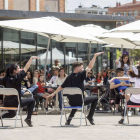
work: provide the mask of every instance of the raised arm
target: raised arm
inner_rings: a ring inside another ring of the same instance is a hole
[[[94,65],[96,60],[96,57],[104,53],[105,52],[99,52],[101,53],[96,53],[93,58],[90,62],[87,68],[86,69],[87,71],[93,68]]]
[[[33,57],[30,57],[29,61],[27,63],[24,68],[25,74],[29,68],[31,64],[33,59],[39,59],[39,57],[35,56],[31,56]]]
[[[129,77],[115,77],[111,79],[111,82],[115,80],[115,79],[124,80],[129,80]]]
[[[116,58],[115,64],[116,62],[116,65],[118,65],[121,58],[120,56],[117,60]]]

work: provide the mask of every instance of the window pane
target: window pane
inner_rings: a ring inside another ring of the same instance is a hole
[[[81,61],[82,60],[84,64],[84,69],[87,65],[88,61],[88,54],[87,56],[88,52],[88,44],[84,43],[78,43],[78,61]]]
[[[40,55],[40,59],[38,61],[38,69],[44,69],[44,67],[46,59],[46,50],[48,43],[48,38],[40,35],[37,35],[37,53],[39,57]],[[51,62],[50,53],[50,48],[49,46],[49,51],[47,61],[47,67],[48,65],[47,69],[49,67],[50,69],[50,63],[51,65],[50,60]]]
[[[35,34],[33,33],[25,32],[21,32],[21,65],[22,69],[24,67],[31,56],[35,56],[36,54],[35,50],[36,52],[35,41]],[[33,71],[35,69],[35,65],[31,65],[30,69]]]
[[[76,45],[78,44],[74,43],[65,43],[66,55],[66,61],[65,59],[66,63],[66,73],[68,74],[72,73],[72,66],[73,62],[77,60],[76,55]],[[81,58],[80,60],[81,56],[77,56],[80,57],[79,60],[79,61],[83,60]]]
[[[53,40],[52,41],[52,64],[54,65],[55,64],[55,60],[58,59],[59,61],[59,66],[65,67],[64,66],[64,47],[65,43],[60,43]],[[67,61],[66,62],[67,64]]]
[[[2,36],[1,33],[1,26],[0,28],[0,70],[2,70],[2,58],[1,45]]]
[[[4,62],[4,68],[8,68],[12,63],[16,63],[19,64],[19,36],[18,31],[12,29],[4,28],[3,29],[3,46]]]
[[[138,14],[138,12],[136,11],[134,11],[134,16],[137,16]]]

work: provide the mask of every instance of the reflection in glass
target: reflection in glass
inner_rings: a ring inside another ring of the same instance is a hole
[[[16,63],[19,64],[19,36],[18,31],[12,29],[4,28],[3,29],[3,47],[4,63],[4,67],[5,69],[9,67],[12,63]]]
[[[80,60],[81,58],[84,64],[83,67],[84,65],[84,69],[87,65],[88,61],[88,44],[84,43],[78,43],[78,62],[80,57]]]
[[[66,70],[67,74],[68,74],[72,73],[73,69],[72,70],[72,65],[74,61],[77,61],[76,50],[76,45],[78,44],[74,43],[65,43],[66,51]],[[81,60],[82,61],[81,57],[79,61],[78,59],[79,62]]]
[[[0,72],[2,69],[2,57],[1,44],[2,37],[1,32],[1,26],[0,28]]]
[[[31,56],[35,56],[36,54],[35,38],[35,34],[34,33],[24,32],[22,30],[21,35],[21,65],[22,69],[24,67]],[[31,65],[30,69],[33,71],[35,69],[35,65]]]
[[[41,57],[40,58],[38,61],[38,69],[44,69],[44,67],[46,59],[46,50],[48,43],[48,38],[44,36],[38,35],[37,36],[37,55]],[[47,65],[50,66],[50,60],[51,59],[47,59]],[[49,58],[49,54],[48,53],[48,58]],[[50,48],[49,51],[50,53]]]

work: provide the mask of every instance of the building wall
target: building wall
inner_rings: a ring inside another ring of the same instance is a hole
[[[5,7],[5,0],[0,0],[0,9],[13,10],[29,11],[41,11],[56,12],[60,12],[65,13],[65,0],[13,0],[7,0],[7,4]],[[37,1],[38,1],[38,5],[37,2]],[[8,8],[5,8],[6,7]]]
[[[59,0],[59,12],[64,13],[65,13],[65,0]]]
[[[14,0],[8,0],[8,10],[14,10]]]
[[[36,11],[36,0],[29,0],[29,10],[32,11]]]
[[[4,9],[4,0],[0,0],[0,9]]]
[[[133,17],[134,15],[137,20],[138,19],[140,19],[140,2],[138,3],[130,3],[126,5],[121,5],[121,3],[116,3],[116,7],[109,8],[108,10],[108,14],[112,15],[115,14],[116,16],[119,11],[121,15],[124,15],[124,12],[126,12],[126,16],[129,16],[129,13],[128,12],[132,11],[132,15]],[[137,15],[136,16],[134,14],[134,11],[137,11]]]
[[[40,0],[40,11],[45,11],[45,1],[44,0]]]
[[[29,0],[14,0],[14,10],[18,10],[29,11]]]

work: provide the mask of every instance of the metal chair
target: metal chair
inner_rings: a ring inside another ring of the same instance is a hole
[[[15,124],[15,128],[17,124],[17,122],[18,112],[20,114],[21,126],[23,127],[22,117],[21,112],[22,110],[20,106],[20,102],[18,92],[16,89],[12,88],[0,88],[0,95],[6,96],[10,96],[13,95],[17,96],[18,100],[18,107],[0,107],[0,112],[1,114],[1,110],[17,110]],[[1,122],[3,128],[3,123],[2,114],[1,116]]]
[[[62,123],[63,110],[64,110],[65,118],[67,122],[67,118],[65,109],[81,109],[81,110],[80,125],[79,126],[81,125],[82,121],[82,114],[84,113],[85,117],[85,121],[87,126],[86,114],[85,113],[84,104],[84,100],[82,90],[78,88],[64,88],[62,91],[61,96],[62,94],[62,108],[60,121],[60,125],[63,126]],[[64,100],[64,96],[66,96],[67,95],[72,95],[70,96],[77,95],[81,95],[82,97],[82,102],[83,102],[82,106],[65,106]]]
[[[128,108],[140,108],[140,105],[127,105],[127,101],[125,104],[124,118],[124,122],[122,123],[125,125],[129,125],[136,126],[139,124],[129,124],[128,110],[127,112]],[[131,94],[135,95],[140,94],[140,88],[127,88],[125,92],[125,95],[130,94]],[[125,123],[126,111],[127,113],[127,118],[128,124]]]

